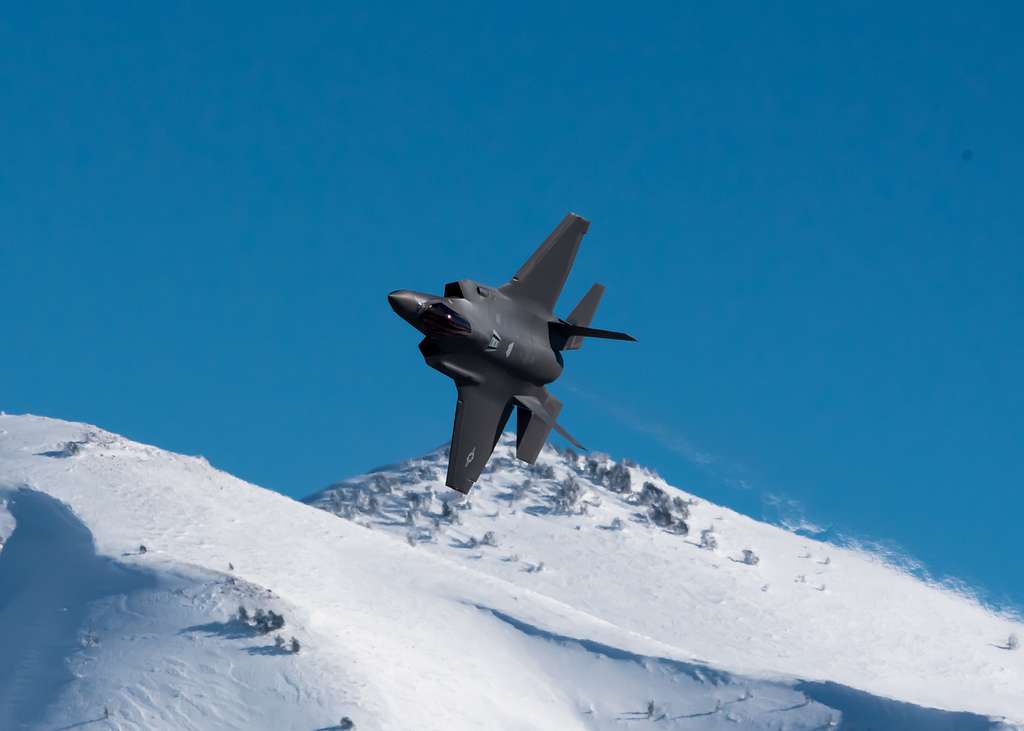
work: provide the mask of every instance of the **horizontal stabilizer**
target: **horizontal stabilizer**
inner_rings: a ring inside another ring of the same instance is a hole
[[[560,401],[542,389],[541,394],[546,397],[542,405],[540,399],[530,396],[516,396],[517,410],[517,458],[530,464],[535,462],[552,428],[554,422],[563,407]]]
[[[545,391],[546,401],[542,404],[539,398],[527,395],[517,395],[512,398],[518,406],[517,425],[517,457],[532,464],[535,460],[552,428],[580,450],[587,449],[582,445],[557,423],[556,418],[562,407],[562,403],[556,398]]]
[[[554,425],[554,429],[563,437],[579,449],[584,451],[588,451],[587,448],[580,443],[559,424],[556,422]]]
[[[564,340],[565,344],[560,349],[565,350],[571,339],[577,336],[591,337],[624,341],[637,341],[634,337],[626,333],[576,325],[568,322],[549,322],[549,328],[552,334],[558,338]]]

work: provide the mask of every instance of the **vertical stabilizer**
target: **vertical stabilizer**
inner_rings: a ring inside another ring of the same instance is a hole
[[[586,327],[590,325],[605,289],[603,285],[595,283],[571,313],[566,320],[569,324]],[[563,350],[576,350],[582,346],[584,335],[573,335],[567,340]]]

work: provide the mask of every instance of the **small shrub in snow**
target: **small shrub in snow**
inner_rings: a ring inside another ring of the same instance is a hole
[[[487,531],[481,539],[480,543],[487,546],[496,547],[498,544],[495,533],[492,531]]]
[[[682,497],[676,496],[672,498],[671,502],[673,510],[679,517],[686,519],[690,517],[689,505]]]
[[[248,624],[250,620],[250,617],[247,609],[243,605],[239,605],[238,611],[236,616],[238,621],[243,623]]]
[[[415,531],[409,531],[406,535],[406,540],[409,545],[414,547],[418,544],[417,535]]]
[[[648,516],[653,523],[661,527],[667,527],[673,523],[673,516],[670,510],[662,503],[655,503],[649,507]]]
[[[617,493],[627,493],[631,491],[631,476],[630,471],[625,464],[615,464],[604,474],[604,485],[610,490]]]
[[[744,549],[742,553],[742,563],[753,566],[758,564],[760,559],[752,550],[748,549]]]
[[[649,504],[660,503],[663,499],[667,497],[662,489],[650,482],[644,482],[637,499],[640,504],[651,505]]]
[[[301,646],[298,640],[293,636],[290,642],[290,649],[293,654],[297,654],[301,651]]]
[[[624,523],[621,518],[616,517],[610,522],[609,529],[617,531],[621,531],[624,527]]]
[[[1007,641],[1006,647],[1011,650],[1015,650],[1019,648],[1020,644],[1018,636],[1015,634],[1011,634]]]
[[[373,491],[382,494],[391,494],[393,490],[392,484],[387,478],[377,473],[373,478],[372,487]]]
[[[361,490],[356,494],[355,506],[358,511],[365,513],[376,513],[379,508],[379,502],[376,496],[366,490]]]
[[[283,615],[277,613],[271,610],[265,612],[263,609],[256,609],[254,613],[246,620],[241,620],[261,634],[267,634],[284,626],[285,623]],[[245,608],[240,607],[240,611]]]
[[[415,515],[412,509],[405,511],[405,519],[404,521],[406,526],[411,526],[415,525]]]
[[[418,465],[411,468],[400,476],[400,481],[405,484],[411,484],[427,482],[435,480],[437,476],[435,469],[431,466],[427,465]]]
[[[665,492],[650,483],[646,483],[639,497],[641,503],[649,504],[647,517],[656,525],[676,534],[688,535],[688,525],[684,519],[690,514],[684,503],[679,502],[685,512],[681,515],[676,513],[677,504],[667,496]]]
[[[88,441],[83,441],[79,442],[75,441],[69,441],[64,443],[59,456],[69,457],[74,456],[80,453],[83,447]]]
[[[712,526],[701,531],[700,547],[709,550],[714,550],[718,547],[717,537]]]
[[[528,468],[531,473],[536,477],[540,479],[554,479],[555,475],[554,470],[550,465],[536,463]]]
[[[461,523],[461,519],[457,511],[452,506],[451,502],[445,501],[442,505],[442,511],[441,520],[452,525],[457,525]]]
[[[683,519],[675,518],[671,525],[665,529],[673,534],[685,536],[689,534],[689,526]]]
[[[283,650],[285,646],[285,641],[282,635],[279,634],[275,636],[274,641],[275,648],[279,650]]]
[[[339,731],[353,731],[355,728],[355,723],[347,716],[342,718],[339,722],[338,727]]]
[[[553,512],[560,514],[575,514],[579,512],[579,502],[584,490],[572,475],[570,475],[560,482],[553,497]]]

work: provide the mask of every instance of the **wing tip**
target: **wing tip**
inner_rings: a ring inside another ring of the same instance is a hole
[[[469,482],[467,483],[465,479],[461,480],[452,475],[451,464],[450,462],[448,474],[446,476],[445,485],[450,488],[464,495],[468,494],[475,483],[475,481]]]
[[[568,220],[579,221],[583,229],[584,233],[588,230],[590,224],[590,220],[579,214],[573,211],[569,211],[563,220]]]

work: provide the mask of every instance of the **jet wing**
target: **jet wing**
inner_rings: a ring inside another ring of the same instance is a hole
[[[478,479],[492,452],[512,411],[511,394],[495,393],[493,385],[490,390],[484,384],[458,385],[458,399],[450,448],[446,485],[465,494]]]
[[[501,291],[514,300],[527,300],[538,304],[547,312],[552,312],[573,264],[579,245],[589,226],[589,221],[569,212],[525,263],[520,268],[509,282],[501,287]]]

